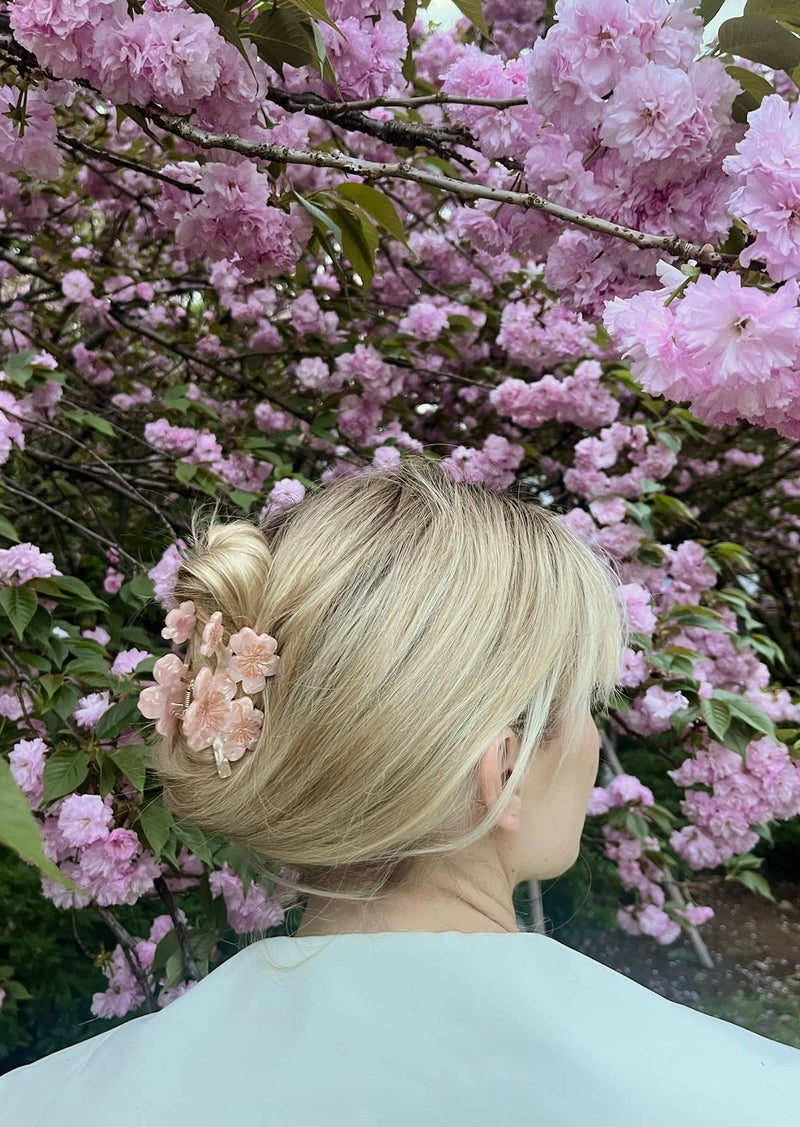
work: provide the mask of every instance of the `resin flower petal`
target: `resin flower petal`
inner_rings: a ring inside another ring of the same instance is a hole
[[[265,678],[273,675],[277,672],[280,660],[276,653],[277,645],[276,639],[268,634],[256,634],[250,627],[246,627],[230,638],[230,647],[234,655],[228,665],[228,672],[235,681],[241,683],[245,693],[260,692],[265,686]]]
[[[236,691],[236,684],[224,671],[212,673],[209,667],[204,667],[196,676],[193,687],[192,700],[183,718],[183,732],[189,746],[194,750],[200,750],[210,745],[216,734],[225,730],[228,721],[232,700]]]
[[[200,651],[201,656],[210,657],[217,649],[222,640],[223,635],[222,614],[220,611],[216,611],[210,617],[203,630]]]

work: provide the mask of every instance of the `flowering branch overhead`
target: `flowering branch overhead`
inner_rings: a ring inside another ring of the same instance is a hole
[[[186,119],[148,107],[144,112],[153,123],[202,149],[223,149],[259,160],[333,169],[361,177],[366,182],[385,179],[406,180],[466,200],[485,200],[537,210],[556,219],[631,243],[641,249],[656,249],[686,262],[693,261],[700,265],[719,268],[735,261],[735,256],[721,253],[710,244],[698,245],[676,236],[662,236],[636,230],[556,204],[534,193],[493,188],[426,171],[408,162],[379,162],[321,151],[305,151],[265,142],[252,142],[229,133],[216,134],[192,125]]]

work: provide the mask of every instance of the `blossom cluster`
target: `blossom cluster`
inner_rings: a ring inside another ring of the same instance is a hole
[[[668,775],[681,787],[691,787],[681,804],[681,809],[690,824],[671,834],[670,845],[695,869],[714,868],[732,857],[751,851],[761,839],[756,827],[777,819],[789,819],[800,815],[800,763],[791,759],[785,746],[766,736],[749,743],[744,758],[712,740]],[[693,789],[698,785],[709,789]]]

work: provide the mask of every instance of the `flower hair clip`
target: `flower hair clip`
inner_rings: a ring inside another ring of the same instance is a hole
[[[225,642],[221,611],[214,611],[203,629],[199,649],[200,656],[215,659],[215,668],[204,666],[194,674],[185,660],[172,653],[156,660],[153,670],[156,684],[143,689],[139,696],[138,707],[143,716],[156,721],[156,731],[165,736],[174,736],[180,730],[191,750],[200,751],[211,747],[219,776],[226,779],[232,775],[230,764],[255,748],[263,728],[264,713],[254,706],[251,694],[264,692],[267,677],[277,674],[280,661],[275,638],[266,633],[259,634],[245,626]],[[178,646],[188,642],[197,629],[196,605],[189,599],[167,613],[162,636]]]

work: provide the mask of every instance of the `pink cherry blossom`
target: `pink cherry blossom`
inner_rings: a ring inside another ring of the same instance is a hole
[[[87,729],[94,728],[100,719],[111,707],[108,691],[92,693],[79,699],[73,715],[79,727]]]
[[[43,552],[35,545],[28,541],[9,548],[0,549],[0,582],[15,586],[36,578],[45,578],[62,574],[56,566],[51,552]]]
[[[771,94],[763,99],[759,107],[748,115],[748,129],[736,148],[736,155],[729,155],[722,164],[735,186],[730,197],[729,208],[732,215],[745,221],[757,237],[740,255],[741,264],[750,265],[753,260],[764,260],[771,275],[777,282],[800,276],[800,119],[796,101],[793,107],[780,94]]]
[[[66,842],[73,846],[82,848],[109,836],[109,827],[113,821],[113,808],[97,794],[71,794],[64,799],[58,817],[58,827]]]
[[[284,910],[278,896],[270,898],[265,887],[251,880],[246,893],[240,877],[224,861],[222,869],[209,873],[209,884],[214,897],[222,895],[225,903],[230,924],[238,934],[279,926],[284,921]]]
[[[125,677],[130,676],[141,663],[153,655],[147,651],[135,648],[130,648],[132,649],[120,651],[112,664],[110,671],[113,675],[120,677]]]
[[[0,86],[0,171],[7,172],[22,170],[31,176],[45,181],[57,179],[62,173],[62,156],[56,144],[57,136],[53,107],[47,103],[36,88],[32,88],[27,92],[24,129],[10,117],[20,100],[20,90],[12,86]]]
[[[29,800],[32,808],[36,809],[40,803],[44,794],[43,776],[47,747],[43,740],[38,737],[30,740],[25,739],[17,741],[9,753],[9,763],[12,775]]]
[[[66,273],[62,279],[62,291],[67,299],[74,302],[83,302],[93,296],[93,283],[84,270],[76,269]]]
[[[177,605],[172,593],[176,575],[183,561],[183,554],[187,546],[181,538],[166,549],[158,563],[146,573],[154,584],[156,598],[164,609],[172,609]]]

